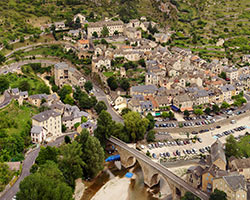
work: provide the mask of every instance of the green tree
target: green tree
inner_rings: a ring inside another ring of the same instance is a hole
[[[154,142],[155,138],[155,131],[154,130],[150,130],[147,134],[147,138],[146,136],[147,142]]]
[[[69,85],[65,85],[59,90],[58,95],[60,96],[60,100],[63,101],[65,100],[63,99],[65,99],[67,95],[72,93],[72,87]]]
[[[122,79],[120,85],[121,88],[125,91],[126,91],[130,88],[130,84],[128,80],[126,79]]]
[[[227,102],[223,101],[225,102],[222,102],[221,109],[226,109],[230,107],[230,106]]]
[[[169,113],[164,111],[164,113],[163,111],[161,115],[164,119],[169,118]]]
[[[61,129],[63,133],[65,133],[67,129],[67,128],[63,123]]]
[[[188,191],[188,193],[187,191],[183,197],[181,197],[181,200],[199,200],[201,199],[195,196],[195,195]]]
[[[28,81],[26,80],[22,80],[19,84],[19,89],[22,91],[29,91],[30,89],[30,85]]]
[[[145,60],[144,59],[140,59],[138,62],[138,64],[145,68],[146,66]]]
[[[64,138],[64,142],[67,144],[71,143],[71,139],[67,134]]]
[[[209,200],[227,200],[227,194],[223,191],[221,191],[217,189],[215,189],[214,192],[211,193]]]
[[[174,114],[172,111],[168,111],[170,112],[167,114],[169,114],[169,118],[172,119],[174,119],[175,115]]]
[[[132,112],[130,112],[123,116],[124,120],[125,128],[126,131],[130,137],[130,140],[134,142],[140,140],[144,139],[144,136],[146,132],[149,122],[150,121],[146,118],[142,118],[139,113],[131,111]]]
[[[87,129],[83,129],[80,135],[75,139],[81,144],[82,148],[82,159],[84,163],[86,163],[85,167],[83,168],[83,172],[85,177],[91,177],[91,178],[95,177],[98,173],[99,171],[103,169],[104,155],[104,151],[99,141],[96,137],[90,136],[88,131]]]
[[[118,84],[116,78],[113,76],[112,76],[108,78],[107,81],[108,85],[110,88],[110,89],[114,91],[115,90],[118,88]]]
[[[0,192],[2,191],[12,178],[13,174],[13,173],[9,168],[7,164],[0,162]]]
[[[212,112],[211,111],[210,107],[205,107],[207,108],[203,111],[208,115]]]
[[[0,94],[2,94],[5,90],[9,88],[9,82],[6,77],[2,76],[0,76]]]
[[[98,38],[98,35],[96,31],[94,32],[93,32],[92,36],[96,38]]]
[[[55,147],[46,146],[48,147],[44,148],[46,147],[41,147],[38,157],[37,157],[35,162],[40,166],[46,162],[46,161],[50,160],[56,163],[57,163],[58,149]]]
[[[203,110],[201,109],[194,109],[194,114],[197,115],[202,115],[203,114]]]
[[[189,117],[190,115],[189,111],[188,110],[184,110],[184,116]]]
[[[60,148],[61,152],[60,155],[58,159],[59,168],[62,172],[66,181],[70,186],[74,188],[75,184],[75,180],[78,178],[81,178],[83,174],[82,171],[82,167],[84,167],[87,165],[82,161],[81,156],[82,158],[82,149],[81,145],[74,141],[70,144],[64,145]]]
[[[128,108],[123,108],[121,112],[121,114],[122,116],[126,114],[132,110]]]
[[[227,79],[226,73],[225,72],[221,72],[219,75],[219,77],[225,80]]]
[[[4,63],[6,61],[6,57],[1,53],[0,54],[0,64]]]
[[[218,113],[220,110],[219,106],[216,104],[215,103],[212,107],[212,111],[215,113]]]
[[[70,96],[72,95],[68,94],[65,96],[65,99],[63,101],[65,104],[74,105],[74,99]]]
[[[44,175],[40,173],[35,173],[28,176],[22,181],[21,181],[19,189],[20,189],[16,196],[18,200],[25,200],[29,199],[36,200],[46,199],[55,200],[73,200],[72,196],[73,194],[72,190],[67,184],[63,182],[59,182],[52,178],[48,176]]]
[[[110,114],[104,110],[99,114],[97,121],[97,127],[94,132],[94,134],[99,140],[102,145],[104,145],[107,138],[109,138],[113,133],[115,123],[114,122]]]
[[[47,85],[43,84],[40,84],[38,87],[38,93],[43,94],[43,93],[48,94],[50,94],[50,89]]]
[[[102,37],[106,37],[109,36],[109,31],[107,27],[105,26],[104,26],[101,32]]]
[[[235,136],[231,135],[227,137],[226,140],[225,149],[225,153],[228,159],[229,158],[232,156],[239,157],[240,155],[240,153],[238,147],[237,142],[234,137]]]
[[[149,121],[149,122],[147,130],[149,130],[153,129],[155,125],[155,121],[154,118],[151,113],[148,113],[146,117]]]
[[[84,87],[87,93],[88,93],[93,89],[93,85],[91,81],[87,81],[84,85]]]
[[[102,112],[100,111],[107,110],[107,107],[104,101],[99,101],[95,106],[94,108],[98,115]]]

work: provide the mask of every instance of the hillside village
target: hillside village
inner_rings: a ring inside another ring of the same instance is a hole
[[[56,141],[59,137],[72,133],[79,136],[86,128],[92,138],[100,122],[98,109],[88,105],[83,109],[76,97],[77,93],[83,92],[87,99],[93,98],[95,106],[98,101],[94,96],[100,92],[103,99],[99,101],[105,105],[105,99],[109,105],[99,110],[110,110],[118,118],[123,131],[127,129],[123,124],[124,113],[133,111],[139,114],[140,121],[152,117],[153,124],[151,128],[146,127],[145,131],[148,135],[155,128],[161,128],[160,121],[179,121],[173,128],[182,128],[189,116],[201,120],[205,112],[204,120],[201,126],[212,124],[218,119],[223,120],[229,119],[228,113],[234,111],[247,117],[247,111],[242,109],[248,103],[245,95],[249,93],[250,85],[250,54],[244,55],[238,63],[233,63],[226,58],[219,59],[215,58],[208,60],[203,59],[189,49],[169,46],[174,31],[161,28],[158,24],[143,17],[139,19],[133,19],[126,23],[118,19],[105,19],[95,22],[88,22],[85,15],[78,13],[73,19],[74,25],[66,26],[66,21],[54,22],[41,29],[49,29],[56,41],[61,43],[66,54],[72,53],[77,56],[79,62],[88,60],[88,64],[84,63],[82,68],[79,63],[76,67],[61,58],[45,75],[50,75],[57,90],[50,94],[37,94],[29,95],[28,91],[22,91],[18,88],[9,88],[4,92],[4,96],[10,99],[6,104],[0,105],[0,109],[10,103],[14,98],[20,106],[26,103],[39,109],[39,114],[30,115],[32,123],[30,133],[32,144],[43,145]],[[194,147],[191,151],[183,150],[184,157],[193,154],[200,157],[203,162],[189,168],[185,174],[185,181],[194,188],[198,189],[208,194],[212,193],[217,189],[225,192],[228,199],[246,200],[248,195],[249,173],[250,166],[249,158],[226,157],[224,142],[222,143],[217,136],[211,133],[210,137],[217,140],[212,144],[199,149],[198,153]],[[150,154],[149,150],[163,146],[168,144],[159,142],[152,146],[149,144],[155,139],[149,140],[143,135],[142,139],[146,144],[135,141],[136,148],[143,152],[147,150],[146,155],[155,160],[172,156]],[[179,137],[173,145],[171,141],[169,146],[190,144],[185,140]],[[189,138],[189,134],[185,133],[188,142],[195,143],[202,142],[200,137]],[[63,100],[59,93],[65,86],[71,89]],[[99,82],[94,79],[90,90],[86,90],[86,83],[94,77],[98,77]],[[177,150],[173,157],[182,159]],[[83,67],[89,68],[90,74],[84,73]],[[212,127],[203,132],[213,131],[216,127]],[[16,74],[23,74],[23,70],[18,69]],[[67,97],[72,104],[63,102]],[[237,122],[230,118],[230,125]],[[240,131],[245,130],[247,126],[239,126],[244,128]],[[109,115],[113,124],[117,125]],[[162,116],[168,112],[168,117]],[[198,130],[191,133],[198,134]],[[181,116],[178,120],[176,115]],[[179,143],[180,139],[184,144]],[[217,125],[217,129],[222,127]],[[220,116],[213,119],[216,115]]]

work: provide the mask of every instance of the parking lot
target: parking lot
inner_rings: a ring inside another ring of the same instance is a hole
[[[218,139],[223,143],[227,142],[225,138],[231,134],[237,139],[241,136],[245,135],[246,132],[250,131],[249,120],[249,116],[239,119],[239,120],[232,124],[230,121],[222,126],[217,125],[208,129],[201,129],[204,131],[194,131],[192,135],[191,132],[189,138],[201,138],[196,140],[188,139],[186,134],[180,133],[182,134],[172,134],[165,131],[158,131],[158,135],[167,136],[172,139],[168,140],[170,141],[165,140],[161,142],[156,142],[149,145],[145,145],[142,150],[145,154],[148,150],[152,156],[154,160],[165,159],[169,160],[174,158],[177,159],[192,159],[199,156],[199,154],[209,154],[209,149],[214,142]]]

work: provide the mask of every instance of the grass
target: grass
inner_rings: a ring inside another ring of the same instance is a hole
[[[112,76],[113,76],[114,73],[112,72],[103,72],[104,73],[102,74],[108,78]]]
[[[28,124],[30,120],[31,122],[31,118],[34,114],[38,114],[39,113],[37,108],[28,104],[21,106],[19,106],[17,102],[13,101],[12,101],[10,105],[0,110],[0,118],[3,119],[11,119],[14,125],[16,126],[12,126],[9,128],[4,129],[6,130],[8,134],[19,133],[20,133],[25,130],[26,130],[27,122]]]
[[[242,154],[244,157],[250,157],[250,135],[249,135],[242,137],[239,142],[237,146],[238,146],[239,150]]]
[[[10,84],[10,87],[13,88],[18,88],[20,87],[20,83],[24,81],[27,81],[29,85],[28,91],[29,95],[44,93],[45,93],[44,89],[43,88],[47,87],[43,80],[37,76],[32,72],[28,73],[22,74],[13,73],[9,73],[3,76],[7,78]],[[28,68],[28,66],[23,67],[26,68]],[[31,71],[30,68],[29,70]]]

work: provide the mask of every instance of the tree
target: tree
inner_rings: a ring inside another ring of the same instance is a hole
[[[212,107],[212,109],[214,113],[218,113],[220,110],[219,106],[216,104],[215,103]]]
[[[205,107],[207,108],[203,111],[208,115],[212,112],[211,111],[210,107]]]
[[[9,82],[6,77],[2,76],[0,76],[0,94],[2,94],[5,90],[9,88]]]
[[[121,88],[125,91],[126,91],[130,88],[130,84],[128,80],[126,79],[122,79],[121,83],[120,84]]]
[[[63,133],[65,133],[67,129],[67,128],[63,123],[61,129]]]
[[[223,101],[225,102],[222,102],[221,109],[226,109],[230,107],[230,106],[227,102]]]
[[[60,100],[63,101],[64,101],[67,95],[72,93],[72,87],[69,85],[64,85],[59,91],[58,93],[60,97]]]
[[[90,136],[88,131],[87,129],[83,129],[80,135],[75,139],[81,144],[82,148],[82,159],[85,164],[86,162],[86,164],[83,168],[83,172],[85,177],[89,177],[93,178],[94,177],[98,174],[99,171],[103,169],[104,153],[104,151],[99,141],[96,137]]]
[[[23,43],[25,42],[23,41],[25,41],[23,36],[20,37],[20,42]]]
[[[188,110],[184,110],[184,116],[189,117],[190,115],[189,111]]]
[[[30,89],[30,85],[28,81],[26,80],[22,80],[19,84],[19,89],[22,91],[29,91]]]
[[[107,110],[107,107],[104,101],[99,101],[95,106],[94,108],[98,115],[100,114],[102,110]]]
[[[104,26],[101,32],[102,37],[106,37],[109,36],[109,31],[107,27],[105,26]]]
[[[16,196],[18,200],[25,200],[29,199],[36,200],[46,199],[55,200],[73,200],[72,196],[73,194],[72,189],[64,182],[59,181],[53,178],[43,174],[39,173],[35,173],[28,176],[22,181],[21,181],[19,189],[20,189]]]
[[[114,32],[114,35],[119,35],[119,33],[116,29]]]
[[[153,129],[155,125],[155,121],[154,118],[151,113],[148,113],[146,117],[149,121],[149,122],[147,130],[149,130]]]
[[[164,111],[165,112],[162,112],[161,116],[165,119],[169,117],[169,113]]]
[[[98,35],[96,31],[94,32],[93,32],[92,36],[96,38],[98,38]]]
[[[88,93],[93,89],[93,85],[91,81],[87,81],[84,85],[84,87],[87,93]]]
[[[169,117],[170,119],[174,119],[174,117],[175,117],[173,112],[171,111],[169,111]]]
[[[145,60],[144,59],[140,59],[138,62],[138,64],[145,68],[146,66]]]
[[[81,178],[83,174],[82,171],[82,167],[84,167],[87,165],[82,161],[81,156],[82,158],[82,148],[80,144],[75,141],[70,144],[63,145],[61,148],[61,152],[59,157],[58,160],[59,168],[62,172],[66,181],[70,186],[74,188],[75,185],[75,181],[77,178]]]
[[[95,137],[97,137],[102,145],[104,145],[107,138],[109,138],[113,133],[115,123],[114,122],[110,114],[104,110],[102,110],[98,117],[97,122],[97,127],[94,132]]]
[[[188,193],[187,191],[183,197],[181,197],[181,200],[199,200],[201,199],[195,196],[195,195],[188,191]]]
[[[111,90],[115,91],[118,87],[118,84],[116,78],[113,76],[109,77],[107,80],[108,86],[109,86]]]
[[[55,147],[46,146],[48,147],[44,148],[46,147],[41,147],[41,149],[39,153],[38,157],[37,157],[35,162],[39,165],[41,165],[45,163],[46,161],[50,160],[55,162],[56,163],[57,163],[58,149]]]
[[[71,139],[67,134],[64,138],[65,143],[67,144],[71,143]]]
[[[40,84],[38,87],[38,92],[42,94],[45,93],[46,94],[50,94],[50,89],[47,85],[43,84]]]
[[[203,110],[201,109],[194,109],[194,114],[197,115],[202,115],[203,114]]]
[[[226,157],[229,158],[232,156],[237,157],[241,156],[240,155],[240,153],[238,147],[237,142],[234,137],[235,136],[231,135],[230,136],[226,138],[225,151]]]
[[[13,173],[9,168],[7,164],[0,162],[0,191],[3,191],[5,187],[10,181],[12,177]]]
[[[4,63],[6,61],[6,57],[1,53],[0,54],[0,64]]]
[[[146,137],[147,141],[148,142],[154,142],[155,138],[155,131],[154,130],[150,130],[147,135],[147,139]]]
[[[122,116],[128,113],[129,112],[131,112],[131,109],[127,108],[123,108],[121,112],[121,114]]]
[[[149,122],[150,121],[146,118],[142,118],[139,113],[131,111],[132,112],[130,112],[123,116],[124,120],[125,128],[126,131],[130,137],[130,140],[134,142],[140,140],[144,139],[144,136],[146,132]]]
[[[227,200],[227,194],[223,191],[221,191],[217,189],[215,189],[213,193],[211,193],[209,200]]]
[[[225,80],[227,79],[226,73],[225,72],[221,72],[219,75],[219,77]]]
[[[74,100],[71,96],[70,94],[67,94],[64,100],[63,101],[65,104],[74,105]]]

